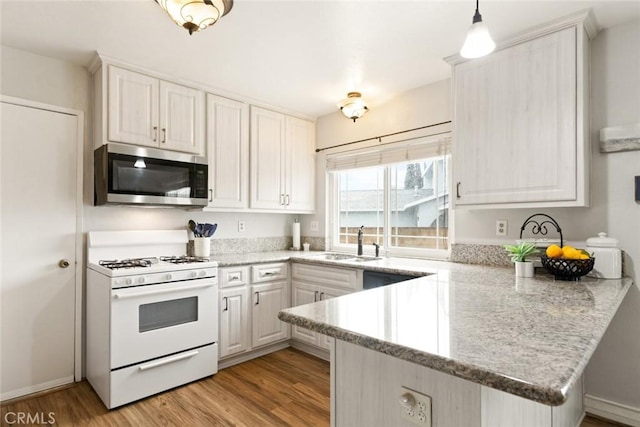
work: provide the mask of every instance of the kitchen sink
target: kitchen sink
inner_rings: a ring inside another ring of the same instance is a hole
[[[378,260],[384,259],[382,257],[368,256],[357,256],[352,259],[349,260],[351,261],[358,262],[362,262]]]
[[[341,261],[348,260],[355,260],[353,259],[357,257],[355,255],[345,254],[338,254],[328,253],[326,254],[318,255],[317,258],[329,260]]]

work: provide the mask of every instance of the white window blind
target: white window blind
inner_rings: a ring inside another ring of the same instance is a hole
[[[327,155],[326,167],[327,171],[332,171],[343,170],[384,165],[441,156],[450,154],[451,146],[451,137],[450,132],[442,135],[415,138],[408,140],[399,141],[391,144],[383,144],[360,149],[340,152]]]

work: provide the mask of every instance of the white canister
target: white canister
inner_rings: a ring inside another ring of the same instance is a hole
[[[586,242],[587,248],[587,252],[591,253],[595,259],[593,271],[590,274],[603,279],[620,279],[622,276],[622,263],[621,250],[617,247],[618,243],[617,239],[609,237],[604,232],[600,232],[597,237],[588,238]]]
[[[207,237],[194,237],[194,255],[197,257],[202,257],[209,258],[211,251],[211,239]]]

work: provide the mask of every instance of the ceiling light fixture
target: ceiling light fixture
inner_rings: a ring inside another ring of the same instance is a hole
[[[233,0],[155,0],[166,12],[176,24],[188,30],[190,35],[216,23],[221,17],[229,13],[233,6]]]
[[[361,93],[357,92],[349,92],[346,99],[342,100],[338,105],[338,106],[346,118],[352,119],[355,123],[356,119],[357,119],[362,117],[368,110],[366,103],[361,97]]]
[[[476,10],[473,18],[472,25],[469,30],[465,41],[460,53],[461,56],[465,58],[478,58],[487,55],[493,51],[496,46],[489,33],[487,26],[482,21],[482,17],[479,12],[479,0],[476,0]]]

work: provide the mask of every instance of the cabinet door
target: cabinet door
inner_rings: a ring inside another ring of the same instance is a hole
[[[197,154],[204,154],[203,149],[204,144],[203,137],[203,107],[204,99],[202,91],[165,81],[160,81],[160,147],[169,149]]]
[[[350,291],[339,290],[335,289],[327,288],[320,288],[319,291],[320,293],[318,297],[319,301],[325,300],[344,295],[351,293]],[[317,333],[317,345],[322,348],[329,350],[331,349],[334,338],[323,334]]]
[[[315,207],[315,128],[314,123],[304,120],[287,116],[286,121],[285,169],[286,171],[285,204],[288,210],[313,212]]]
[[[248,208],[249,178],[249,109],[247,104],[229,99],[207,94],[207,146],[209,166],[209,181],[210,197],[208,206],[218,208]]]
[[[457,205],[498,204],[529,202],[576,201],[577,174],[576,81],[576,28],[572,27],[498,51],[487,57],[457,65],[454,70],[455,104],[455,118],[454,173],[457,186]]]
[[[283,149],[285,137],[285,118],[282,114],[256,107],[251,107],[251,200],[250,204],[251,208],[276,210],[284,209],[285,198],[284,189],[282,184],[284,178]]]
[[[145,75],[111,66],[108,67],[108,141],[150,146],[158,146],[159,131],[158,124],[158,96],[159,80]]]
[[[247,287],[233,288],[219,290],[220,305],[220,340],[219,345],[221,358],[246,351],[248,349],[250,337],[249,328],[249,320],[248,291]]]
[[[317,286],[312,285],[297,281],[291,281],[292,297],[292,307],[312,303],[317,301],[320,293]],[[291,334],[292,338],[314,345],[318,345],[317,338],[318,334],[308,329],[293,325],[291,327]]]
[[[252,346],[256,347],[268,344],[289,338],[289,331],[288,324],[279,320],[277,316],[279,311],[288,306],[288,294],[287,289],[288,285],[288,281],[279,281],[252,286]]]

